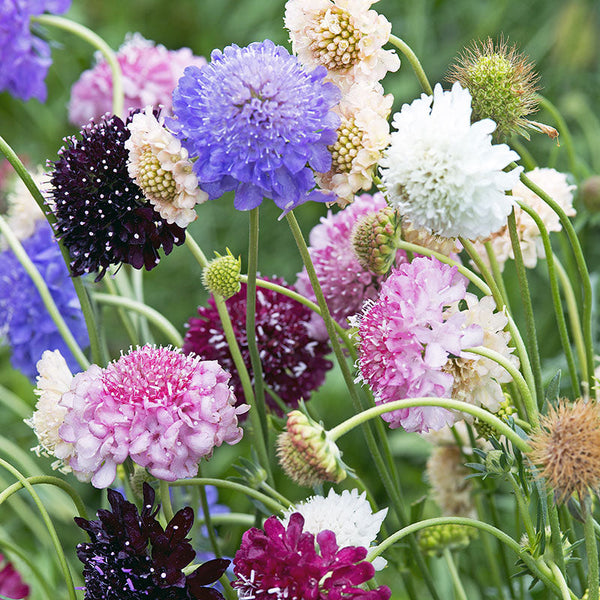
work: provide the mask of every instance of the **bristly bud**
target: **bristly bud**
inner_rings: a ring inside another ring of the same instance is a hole
[[[366,215],[357,221],[352,232],[352,243],[355,254],[361,266],[377,275],[383,275],[387,273],[394,262],[396,254],[396,242],[400,225],[400,218],[394,208],[384,207],[377,212]]]
[[[330,440],[327,432],[321,424],[317,423],[299,410],[295,410],[288,413],[286,430],[279,435],[277,444],[279,461],[283,469],[290,478],[300,486],[311,487],[326,481],[338,483],[345,479],[347,474],[346,469],[341,460],[341,453],[334,441]]]
[[[506,422],[510,416],[516,413],[517,411],[510,397],[505,394],[505,400],[500,405],[498,411],[494,413],[498,418]],[[484,421],[477,419],[474,422],[475,429],[479,438],[488,439],[494,436],[498,437],[498,432],[490,425]]]
[[[202,281],[205,288],[211,293],[220,295],[226,300],[233,296],[240,291],[241,287],[240,279],[241,267],[241,257],[235,258],[227,248],[227,255],[222,256],[215,252],[216,258],[209,262],[203,271]]]
[[[517,50],[516,44],[510,47],[502,37],[496,45],[490,37],[485,42],[474,42],[471,47],[464,50],[457,63],[453,65],[447,78],[452,83],[458,81],[462,87],[468,89],[472,97],[472,120],[476,121],[488,118],[494,120],[498,126],[492,136],[497,141],[506,141],[514,132],[529,138],[526,129],[540,130],[539,124],[533,124],[526,117],[537,110],[538,102],[536,95],[538,88],[538,77],[534,70],[534,64]]]
[[[548,414],[542,417],[539,426],[532,432],[530,441],[532,448],[529,457],[532,463],[540,466],[540,473],[554,493],[556,503],[565,503],[575,492],[583,504],[590,491],[597,492],[600,488],[600,406],[595,402],[587,402],[581,398],[571,404],[561,400],[556,408],[550,406]]]
[[[584,205],[589,212],[594,213],[600,212],[600,175],[595,175],[590,177],[583,182],[581,190],[581,195]]]
[[[433,556],[441,556],[446,548],[455,551],[466,549],[473,538],[477,536],[477,532],[474,528],[464,525],[450,523],[448,524],[434,525],[422,530],[418,537],[418,543],[420,548],[426,555]]]

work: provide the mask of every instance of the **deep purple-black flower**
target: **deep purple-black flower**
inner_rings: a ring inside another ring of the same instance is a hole
[[[195,558],[195,552],[186,537],[192,526],[194,517],[192,508],[187,507],[177,512],[164,529],[156,519],[158,508],[154,508],[155,493],[146,482],[143,489],[143,506],[141,514],[135,505],[125,500],[121,493],[108,489],[108,497],[112,510],[98,510],[98,520],[90,521],[76,516],[75,522],[89,534],[90,542],[77,545],[77,556],[84,565],[85,600],[223,600],[223,596],[212,587],[204,587],[215,582],[225,571],[230,561],[223,559],[214,559],[203,564],[187,577],[182,570]]]

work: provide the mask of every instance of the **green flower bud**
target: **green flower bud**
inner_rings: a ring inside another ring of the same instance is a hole
[[[223,296],[225,300],[238,293],[241,287],[240,279],[241,265],[241,258],[235,258],[228,249],[228,254],[222,257],[216,252],[217,258],[213,259],[203,271],[203,275],[202,279],[204,287],[211,293]]]
[[[451,523],[431,526],[420,531],[418,538],[418,544],[424,554],[431,556],[441,556],[446,548],[456,551],[465,549],[478,532],[473,528],[465,525]]]
[[[509,416],[515,414],[517,411],[510,397],[505,395],[505,400],[501,403],[499,408],[495,415],[506,423]],[[490,425],[484,421],[476,419],[474,425],[476,431],[479,437],[487,440],[493,436],[498,437],[499,435],[497,431]]]
[[[489,473],[500,474],[508,473],[511,471],[514,461],[511,457],[501,450],[492,450],[486,454],[485,467]]]

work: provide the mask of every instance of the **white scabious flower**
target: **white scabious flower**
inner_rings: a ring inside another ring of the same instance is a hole
[[[387,507],[373,514],[365,492],[359,494],[358,490],[344,490],[340,495],[331,489],[326,497],[320,496],[314,496],[288,509],[283,515],[282,522],[287,526],[291,514],[298,512],[305,518],[304,530],[316,535],[323,530],[330,530],[335,534],[337,543],[340,548],[348,546],[358,546],[368,548],[375,540],[388,510]],[[373,563],[375,568],[380,570],[387,562],[379,557]]]
[[[192,163],[188,158],[188,151],[181,146],[181,142],[163,126],[163,119],[158,120],[154,115],[152,107],[146,107],[145,111],[135,114],[128,126],[131,134],[125,145],[129,152],[128,171],[130,176],[139,186],[160,215],[170,224],[174,223],[180,227],[184,228],[196,219],[195,205],[207,200],[209,195],[198,187],[198,180],[192,169]]]
[[[440,84],[435,85],[433,96],[423,95],[394,115],[393,125],[396,130],[391,136],[391,143],[380,164],[383,184],[387,191],[389,202],[411,221],[413,225],[445,237],[464,237],[470,239],[485,237],[504,226],[513,206],[513,199],[504,193],[516,185],[519,177],[520,167],[508,172],[502,171],[510,162],[518,159],[519,155],[504,144],[493,145],[491,134],[495,128],[495,122],[487,118],[471,124],[471,95],[456,82],[450,91],[443,91]]]
[[[58,350],[53,351],[45,350],[37,364],[38,373],[36,393],[39,397],[35,410],[31,418],[24,421],[34,430],[40,444],[32,449],[38,455],[55,457],[60,455],[63,460],[58,460],[51,466],[55,469],[59,469],[64,472],[69,472],[70,468],[65,465],[73,453],[73,445],[62,440],[58,432],[59,427],[63,424],[67,409],[59,404],[63,394],[69,391],[73,376],[69,369],[65,360]]]

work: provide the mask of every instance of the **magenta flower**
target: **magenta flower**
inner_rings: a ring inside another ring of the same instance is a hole
[[[358,587],[373,577],[374,569],[371,563],[364,560],[367,554],[367,548],[350,546],[339,549],[334,533],[328,530],[321,531],[316,537],[307,531],[303,532],[304,518],[299,512],[290,515],[288,527],[284,526],[275,516],[265,520],[264,531],[254,527],[243,534],[241,546],[234,558],[234,572],[237,578],[231,585],[237,589],[239,598],[269,599],[300,598],[308,600],[349,600],[357,597],[363,600],[388,600],[392,591],[385,585],[372,590],[366,590]]]
[[[68,464],[79,477],[91,477],[92,484],[99,488],[107,487],[115,478],[117,465],[123,463],[128,456],[156,477],[167,481],[196,476],[199,459],[211,457],[214,447],[226,442],[235,445],[243,435],[236,416],[249,410],[246,405],[234,407],[236,400],[228,383],[231,376],[214,361],[202,361],[197,357],[183,354],[178,350],[145,346],[132,351],[102,369],[94,365],[73,379],[70,390],[64,394],[60,402],[67,410],[64,423],[59,430],[60,437],[73,445],[73,455]]]
[[[143,38],[140,34],[135,34],[127,39],[117,52],[117,59],[122,71],[125,99],[124,108],[138,108],[142,109],[148,105],[155,107],[162,105],[164,112],[170,112],[172,104],[172,93],[187,66],[193,65],[199,67],[207,63],[204,58],[195,56],[188,47],[172,51]],[[79,126],[85,125],[91,118],[98,119],[107,112],[112,112],[112,77],[110,68],[104,59],[98,55],[96,65],[91,69],[84,72],[72,88],[69,106],[69,120]]]
[[[446,265],[433,258],[418,257],[394,270],[383,284],[378,299],[367,304],[363,314],[356,319],[358,325],[360,378],[372,388],[378,404],[406,398],[428,396],[447,397],[451,392],[454,381],[452,374],[443,370],[451,356],[461,356],[464,348],[480,345],[483,340],[483,330],[476,324],[465,326],[465,314],[456,311],[451,314],[445,312],[448,307],[465,298],[467,280],[459,274],[457,268]],[[394,428],[402,426],[407,431],[425,432],[455,422],[451,411],[437,407],[415,407],[394,411],[381,416]]]
[[[7,598],[18,600],[26,598],[29,594],[30,590],[29,586],[23,582],[20,575],[15,569],[11,562],[5,562],[4,556],[0,553],[0,566],[2,567],[0,570],[0,596]]]
[[[366,194],[356,197],[354,203],[334,214],[330,212],[311,230],[309,251],[322,289],[333,319],[343,327],[348,327],[347,318],[357,313],[365,300],[375,299],[383,276],[379,277],[361,266],[353,250],[351,236],[355,224],[363,216],[374,213],[387,206],[383,194],[377,193],[373,196]],[[298,292],[315,301],[315,296],[305,268],[298,276],[295,287]],[[328,338],[323,320],[317,315],[313,313],[310,324],[310,332],[317,339],[324,340]],[[405,260],[405,253],[401,250],[397,254],[397,264]]]

